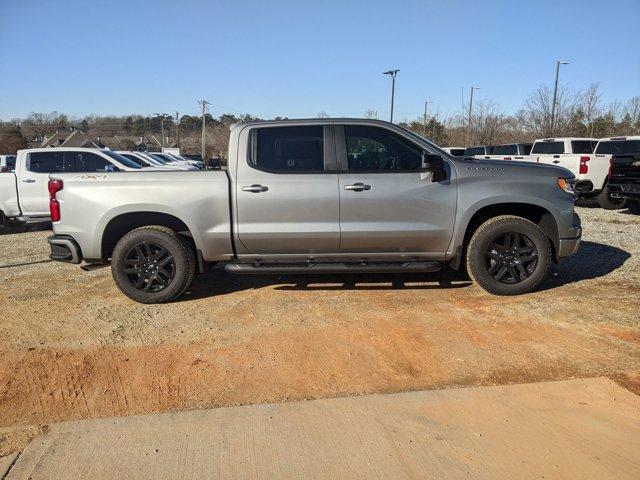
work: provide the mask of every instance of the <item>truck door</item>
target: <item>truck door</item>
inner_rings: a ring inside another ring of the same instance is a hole
[[[236,214],[236,226],[240,243],[237,254],[301,254],[308,255],[337,252],[339,248],[339,200],[333,132],[332,126],[312,125],[308,126],[278,126],[252,127],[246,135],[240,135],[240,141],[246,144],[239,147],[235,184]]]
[[[446,251],[451,241],[456,211],[457,193],[455,182],[451,181],[452,169],[447,165],[448,180],[435,183],[431,181],[431,173],[421,172],[422,147],[400,134],[379,126],[355,125],[336,127],[336,151],[339,169],[341,252],[374,253],[430,253],[439,258]]]
[[[19,166],[18,182],[18,186],[20,206],[23,214],[31,216],[45,216],[49,215],[49,196],[47,186],[50,173],[62,173],[64,166],[64,152],[60,151],[27,152],[26,164]]]

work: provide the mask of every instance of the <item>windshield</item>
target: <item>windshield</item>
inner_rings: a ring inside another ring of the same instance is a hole
[[[120,154],[128,159],[144,168],[148,166],[148,163],[147,163],[141,159],[132,154],[124,153]]]
[[[544,141],[534,143],[531,153],[534,154],[564,154],[564,141]]]
[[[618,140],[614,141],[600,141],[597,146],[595,152],[597,154],[629,154],[640,153],[640,140]]]
[[[150,155],[152,155],[157,158],[160,158],[165,160],[165,164],[167,162],[173,163],[177,161],[176,160],[170,156],[166,154],[160,153],[154,153]]]
[[[493,155],[517,155],[517,146],[516,144],[513,144],[509,145],[500,145],[495,147],[493,153]]]
[[[109,150],[102,150],[103,153],[115,160],[122,165],[129,168],[134,169],[141,169],[141,166],[120,154]]]

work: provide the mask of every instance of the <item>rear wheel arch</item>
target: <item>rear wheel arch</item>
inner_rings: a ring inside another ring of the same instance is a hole
[[[120,214],[111,219],[104,228],[101,241],[101,258],[105,261],[110,258],[117,243],[122,238],[128,233],[138,228],[148,226],[157,226],[166,227],[180,234],[195,249],[196,248],[192,233],[186,224],[178,218],[172,215],[160,212],[147,212],[135,212]]]

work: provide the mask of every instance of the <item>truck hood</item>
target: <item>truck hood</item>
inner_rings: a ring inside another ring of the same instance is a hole
[[[456,159],[457,166],[470,173],[473,172],[496,173],[522,175],[540,176],[572,179],[576,176],[569,170],[560,166],[526,162],[502,160],[478,159],[465,158],[463,159]]]

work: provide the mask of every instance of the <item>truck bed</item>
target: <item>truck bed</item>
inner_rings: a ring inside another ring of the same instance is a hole
[[[121,215],[134,211],[136,215],[155,214],[165,214],[173,216],[185,223],[190,233],[202,248],[202,257],[209,261],[229,259],[232,255],[229,181],[226,171],[181,171],[177,172],[122,172],[87,174],[52,174],[51,178],[63,180],[64,188],[56,194],[60,204],[62,223],[53,222],[53,230],[56,235],[72,235],[81,248],[84,259],[102,259],[102,236],[110,221]]]

